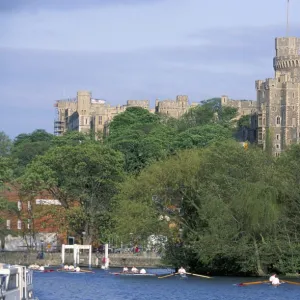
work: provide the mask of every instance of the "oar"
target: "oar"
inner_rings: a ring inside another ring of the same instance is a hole
[[[171,274],[170,274],[158,277],[158,279],[169,277],[175,275],[179,273],[173,273]]]
[[[239,286],[244,286],[250,285],[261,284],[270,282],[268,281],[256,281],[254,282],[247,282],[236,284]]]
[[[193,273],[190,273],[186,272],[186,274],[187,274],[200,277],[207,278],[211,279],[212,277],[207,276]]]
[[[300,285],[300,282],[296,282],[284,280],[280,281],[283,283],[287,283],[291,284]]]

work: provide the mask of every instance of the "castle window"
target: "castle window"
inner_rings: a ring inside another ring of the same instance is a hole
[[[276,134],[276,140],[280,140],[280,134]]]
[[[295,106],[292,106],[292,109],[295,110]]]
[[[292,118],[292,126],[295,127],[296,127],[296,118]]]
[[[295,93],[293,91],[292,97],[295,98]]]
[[[6,220],[6,229],[10,230],[11,228],[11,221],[10,220]]]
[[[276,149],[280,149],[280,144],[276,144]]]
[[[23,221],[19,220],[17,222],[17,229],[20,230],[22,229],[22,222]]]
[[[279,157],[280,155],[280,153],[276,152],[275,155],[275,157]]]
[[[281,119],[282,118],[278,117],[276,119],[276,124],[279,125],[281,124]]]
[[[101,125],[102,125],[102,116],[99,116],[98,119],[98,124]]]

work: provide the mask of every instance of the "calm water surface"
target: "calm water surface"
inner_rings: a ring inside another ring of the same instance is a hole
[[[300,286],[287,284],[284,284],[277,288],[265,284],[242,287],[235,286],[234,284],[245,281],[256,281],[256,279],[217,277],[210,279],[191,277],[184,279],[173,276],[168,278],[160,279],[153,277],[120,277],[109,274],[109,271],[95,270],[95,274],[73,274],[56,272],[48,273],[34,273],[34,286],[35,296],[42,300],[65,300],[69,299],[88,300],[94,300],[98,299],[107,300],[165,300],[169,299],[180,300],[185,299],[225,300],[300,300]],[[156,274],[159,270],[147,270]]]

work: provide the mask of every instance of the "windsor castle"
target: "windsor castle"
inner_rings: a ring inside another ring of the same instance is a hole
[[[257,101],[239,100],[232,100],[225,96],[221,96],[221,105],[235,107],[238,111],[238,116],[249,115],[249,120],[251,117],[251,128],[249,128],[246,139],[251,142],[255,142],[265,150],[268,146],[274,156],[277,156],[290,145],[294,143],[298,143],[300,139],[300,38],[292,37],[281,37],[275,39],[275,56],[273,60],[273,64],[275,73],[274,78],[269,78],[265,80],[257,80],[255,83],[257,94]],[[164,114],[171,117],[178,118],[188,111],[192,107],[200,104],[195,103],[189,104],[188,97],[184,95],[177,96],[175,100],[156,100],[154,109],[150,108],[149,100],[128,100],[126,105],[111,106],[103,100],[97,99],[93,99],[91,93],[86,91],[79,91],[76,98],[56,101],[55,106],[57,110],[57,118],[55,122],[55,132],[58,136],[68,130],[75,130],[88,133],[91,129],[95,132],[103,132],[108,129],[109,122],[118,114],[123,112],[129,107],[141,107],[155,113]]]

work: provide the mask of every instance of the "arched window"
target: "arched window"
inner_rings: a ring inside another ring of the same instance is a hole
[[[279,125],[281,124],[281,119],[278,115],[276,118],[276,124]]]

